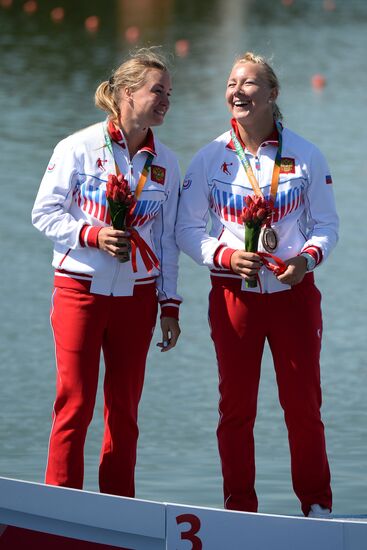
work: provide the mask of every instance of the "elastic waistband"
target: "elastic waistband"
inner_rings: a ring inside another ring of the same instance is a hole
[[[227,273],[223,274],[219,274],[218,272],[211,272],[211,283],[213,287],[222,287],[231,288],[234,290],[241,290],[242,282],[242,278],[234,273],[232,274]],[[301,283],[290,288],[289,291],[296,287],[299,288],[303,286],[314,285],[314,272],[310,272],[306,273]],[[287,290],[281,291],[274,291],[277,292],[284,292]]]
[[[68,288],[72,289],[86,292],[90,292],[91,285],[92,281],[92,276],[85,274],[71,274],[63,272],[59,270],[55,271],[54,278],[54,287],[59,288]],[[143,285],[156,284],[156,277],[145,277],[147,278],[136,279],[134,282],[134,287]]]

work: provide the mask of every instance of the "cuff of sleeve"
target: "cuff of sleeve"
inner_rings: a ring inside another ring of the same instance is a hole
[[[302,249],[301,253],[306,253],[313,257],[315,261],[315,267],[319,265],[321,263],[323,255],[322,256],[322,251],[319,247],[313,246],[306,246],[306,247]]]
[[[165,317],[169,317],[173,318],[177,320],[179,319],[179,310],[180,302],[176,300],[166,300],[160,302],[161,309],[161,313],[160,318]]]
[[[99,248],[98,241],[98,236],[99,232],[102,228],[102,226],[91,226],[86,224],[82,228],[79,235],[79,242],[82,247],[90,247]]]
[[[231,268],[231,257],[232,255],[235,251],[235,249],[228,247],[224,245],[220,245],[216,250],[214,254],[214,266],[217,268],[222,268],[230,270]]]

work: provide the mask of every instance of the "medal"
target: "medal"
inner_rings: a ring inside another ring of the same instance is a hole
[[[236,150],[236,152],[242,164],[248,179],[256,196],[264,197],[257,180],[252,170],[251,166],[241,145],[233,129],[231,131],[231,137]],[[282,127],[278,120],[276,122],[276,126],[278,133],[278,146],[274,162],[273,170],[270,189],[270,200],[274,206],[275,205],[277,192],[278,188],[281,163],[282,139]],[[278,245],[278,236],[275,230],[270,225],[262,228],[261,239],[263,248],[269,253],[272,254],[276,249]]]
[[[278,238],[277,234],[273,228],[271,227],[264,227],[262,233],[262,244],[265,250],[270,253],[273,253],[276,249],[278,245]]]

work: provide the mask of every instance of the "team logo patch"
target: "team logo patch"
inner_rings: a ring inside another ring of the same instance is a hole
[[[107,159],[103,159],[103,160],[100,158],[98,158],[96,162],[98,168],[102,170],[103,171],[105,171],[104,163],[108,162]]]
[[[231,173],[229,169],[229,166],[233,165],[233,163],[229,163],[223,162],[222,166],[221,164],[221,169],[225,175],[231,175]]]
[[[155,165],[151,165],[151,180],[159,184],[164,185],[165,182],[166,168]]]
[[[333,183],[331,175],[326,175],[325,179],[326,183],[327,184],[331,184]]]
[[[183,183],[183,190],[187,190],[190,187],[192,183],[192,179],[190,178],[186,178]]]
[[[295,173],[295,158],[283,157],[281,159],[280,173],[287,173],[285,174],[291,173]]]
[[[47,170],[48,172],[52,172],[54,169],[56,165],[55,163],[50,163],[48,166]]]

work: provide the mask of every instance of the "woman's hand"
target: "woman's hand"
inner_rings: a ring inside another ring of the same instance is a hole
[[[301,255],[294,257],[289,259],[284,262],[287,266],[287,270],[276,278],[282,283],[294,286],[298,284],[303,280],[307,270],[307,262],[305,257]]]
[[[130,235],[128,230],[124,231],[120,230],[117,230],[112,227],[103,227],[98,234],[98,244],[99,248],[114,257],[121,258],[129,251],[131,247],[129,239],[127,237]]]
[[[256,253],[248,252],[241,250],[237,250],[232,254],[230,262],[232,270],[246,280],[251,280],[255,279],[258,272],[262,265],[262,261],[260,257]]]
[[[161,317],[162,342],[157,343],[157,346],[161,348],[161,352],[166,352],[175,347],[181,331],[180,329],[178,320],[172,317]]]

